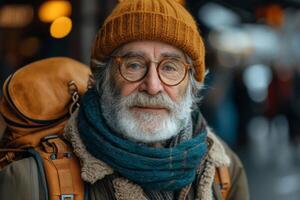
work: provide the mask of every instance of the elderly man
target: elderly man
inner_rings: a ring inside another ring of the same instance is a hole
[[[7,199],[92,200],[171,200],[175,199],[186,200],[211,200],[215,199],[248,200],[248,191],[246,178],[242,165],[237,157],[207,126],[198,106],[200,99],[199,93],[203,85],[205,70],[204,60],[205,50],[194,19],[180,3],[174,0],[122,0],[106,20],[96,37],[92,52],[91,68],[94,75],[94,81],[89,90],[85,92],[89,69],[74,60],[63,58],[46,59],[26,66],[8,78],[4,85],[4,96],[0,103],[0,110],[8,126],[5,139],[0,149],[0,199]],[[63,132],[66,139],[70,141],[74,152],[80,161],[80,167],[68,144],[59,136]],[[79,109],[75,109],[78,99],[84,92]],[[67,123],[68,110],[72,114]]]
[[[81,159],[82,167],[82,178],[89,183],[89,194],[91,199],[203,199],[234,199],[239,200],[248,199],[247,185],[244,170],[239,160],[211,131],[207,126],[197,104],[200,99],[199,92],[202,88],[205,70],[204,61],[205,49],[194,19],[180,3],[174,0],[125,0],[120,2],[107,19],[97,35],[92,52],[92,68],[95,79],[95,87],[89,90],[81,100],[81,106],[78,112],[72,116],[67,126],[65,136],[71,141],[76,154]],[[216,178],[218,174],[228,181],[224,184]]]

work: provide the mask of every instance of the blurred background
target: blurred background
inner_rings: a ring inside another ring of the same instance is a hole
[[[236,0],[212,1],[186,0],[185,5],[197,21],[207,47],[206,62],[208,70],[201,108],[208,122],[213,128],[239,155],[245,166],[249,181],[251,199],[258,200],[280,200],[284,199],[293,200],[300,199],[300,25],[300,0],[258,0],[240,1]],[[91,44],[96,32],[115,5],[117,0],[26,0],[0,0],[0,81],[1,85],[7,76],[26,64],[39,59],[56,56],[67,56],[89,64]]]

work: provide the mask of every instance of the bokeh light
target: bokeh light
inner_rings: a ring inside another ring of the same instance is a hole
[[[22,28],[26,26],[32,22],[33,16],[34,14],[33,7],[29,5],[24,5],[10,4],[12,5],[7,5],[2,7],[0,10],[0,27],[7,28]]]
[[[70,18],[66,17],[61,17],[59,18],[58,18],[51,24],[50,29],[51,36],[55,38],[63,38],[65,37],[71,32],[72,28],[72,22]]]
[[[39,17],[41,21],[46,22],[52,22],[56,19],[63,16],[70,16],[72,11],[72,7],[70,2],[68,1],[48,1],[44,3],[43,3],[40,8],[39,11]]]

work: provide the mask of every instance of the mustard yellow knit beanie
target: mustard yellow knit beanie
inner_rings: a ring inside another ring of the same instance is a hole
[[[203,41],[198,31],[196,23],[190,13],[179,3],[183,1],[181,0],[119,0],[119,2],[110,15],[106,19],[103,25],[97,34],[92,50],[92,59],[96,59],[102,61],[108,57],[114,50],[122,45],[132,41],[143,40],[151,40],[164,42],[172,45],[182,50],[191,57],[196,72],[195,77],[198,82],[203,82],[205,69],[205,49]]]

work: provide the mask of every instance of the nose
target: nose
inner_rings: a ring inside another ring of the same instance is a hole
[[[147,74],[145,78],[143,79],[139,89],[140,92],[146,92],[150,95],[155,95],[162,91],[163,91],[163,84],[159,78],[158,74],[156,70],[156,64],[152,63],[151,62],[151,66],[149,66],[149,69]]]

